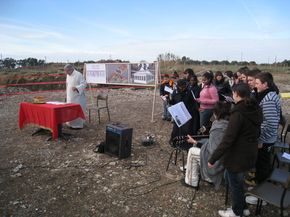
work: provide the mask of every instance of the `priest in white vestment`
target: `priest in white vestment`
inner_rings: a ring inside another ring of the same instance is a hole
[[[86,82],[83,75],[79,71],[75,70],[73,66],[71,64],[67,64],[64,68],[64,72],[67,74],[66,81],[66,95],[67,93],[66,99],[67,103],[73,103],[80,104],[84,113],[85,113],[86,107],[86,98],[85,94]],[[83,128],[84,122],[84,120],[80,118],[75,119],[75,120],[68,122],[67,123],[68,126],[74,129],[79,129]]]

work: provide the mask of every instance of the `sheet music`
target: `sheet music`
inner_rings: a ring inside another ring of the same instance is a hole
[[[288,159],[286,160],[290,160],[290,154],[289,154],[285,152],[282,154],[282,157]]]
[[[230,102],[234,102],[234,99],[232,97],[224,95],[225,94],[221,94],[225,99],[225,101]]]
[[[185,105],[183,102],[181,102],[169,107],[168,110],[178,127],[180,127],[182,126],[192,118]]]
[[[164,91],[169,92],[171,95],[173,92],[173,90],[167,86],[165,86]]]

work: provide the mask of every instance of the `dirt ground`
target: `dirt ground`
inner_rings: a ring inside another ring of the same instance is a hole
[[[18,127],[18,115],[19,103],[23,101],[29,101],[38,94],[30,95],[20,95],[0,98],[0,117],[1,122],[0,139],[0,216],[32,217],[45,216],[61,217],[74,216],[86,217],[93,216],[160,216],[164,217],[183,216],[207,217],[218,216],[217,211],[224,208],[225,191],[224,187],[217,191],[207,183],[201,182],[199,192],[183,186],[179,183],[183,173],[178,169],[181,164],[180,158],[177,166],[171,164],[167,173],[166,166],[172,148],[167,144],[173,123],[161,120],[162,105],[160,98],[156,97],[155,122],[151,122],[151,113],[153,97],[153,90],[143,89],[113,89],[108,91],[111,122],[123,124],[133,128],[132,157],[121,159],[104,154],[94,152],[95,146],[101,141],[105,140],[105,128],[108,121],[105,111],[101,113],[101,124],[98,124],[96,117],[90,124],[87,120],[85,128],[77,131],[64,128],[64,132],[73,134],[69,140],[46,141],[48,134],[30,136],[36,130],[35,126],[26,126],[22,131]],[[40,94],[50,101],[63,101],[65,97],[65,92]],[[272,206],[268,205],[262,209],[262,216],[279,216],[279,210]],[[147,134],[155,135],[156,144],[149,146],[143,146],[140,139]],[[254,217],[255,206],[251,205],[250,210]]]

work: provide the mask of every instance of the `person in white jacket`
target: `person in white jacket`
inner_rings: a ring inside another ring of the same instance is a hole
[[[83,112],[85,112],[86,108],[86,98],[85,94],[86,82],[83,75],[78,71],[74,69],[73,65],[69,64],[68,64],[64,66],[64,71],[67,75],[66,80],[66,99],[67,103],[73,103],[80,104],[82,108]],[[84,119],[78,118],[74,120],[66,123],[71,128],[75,129],[79,129],[83,128],[84,123]]]

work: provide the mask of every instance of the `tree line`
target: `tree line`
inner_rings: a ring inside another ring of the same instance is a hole
[[[250,65],[257,65],[255,61],[232,61],[224,60],[220,61],[216,60],[209,61],[203,60],[202,61],[198,60],[194,60],[189,57],[183,56],[181,58],[176,55],[172,53],[166,53],[162,54],[159,54],[157,58],[158,61],[163,62],[168,62],[186,65],[239,65],[243,66]],[[45,65],[45,60],[38,59],[29,57],[29,58],[17,60],[10,58],[0,59],[0,69],[13,69],[21,67],[28,67],[41,66]],[[111,60],[111,59],[106,60],[102,59],[103,60],[95,61],[85,61],[83,62],[77,61],[76,64],[91,63],[100,63],[117,62],[121,63],[122,62],[126,62],[128,63],[130,61],[123,61],[119,59],[115,60]],[[285,61],[273,63],[276,65],[279,66],[290,66],[290,60],[283,60]],[[265,63],[263,64],[259,64],[262,65],[269,65],[269,63]]]
[[[209,61],[203,60],[194,60],[189,57],[183,56],[181,58],[171,53],[166,53],[162,54],[159,54],[157,59],[161,62],[174,62],[178,64],[195,65],[238,65],[242,66],[251,65],[256,65],[258,64],[254,61],[232,61],[224,60],[220,61],[216,60]],[[290,66],[290,60],[286,60],[286,58],[284,61],[273,63],[280,66]],[[269,65],[269,63],[263,63],[259,65]]]
[[[21,67],[28,67],[39,66],[43,66],[45,64],[45,60],[39,60],[35,58],[28,58],[24,59],[16,60],[12,58],[6,58],[2,60],[1,58],[0,63],[0,69],[13,69]]]

